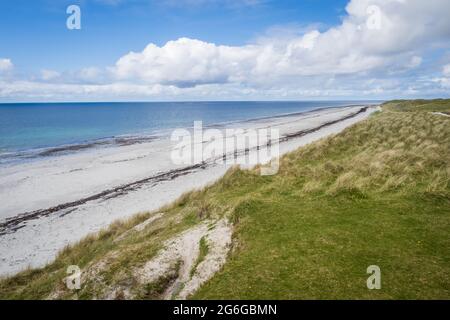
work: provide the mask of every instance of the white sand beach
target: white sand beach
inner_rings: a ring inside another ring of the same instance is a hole
[[[180,196],[184,192],[210,184],[222,176],[231,165],[225,164],[204,163],[190,166],[182,165],[175,165],[171,159],[171,153],[175,144],[166,138],[152,141],[106,148],[94,148],[61,155],[54,155],[27,162],[0,167],[0,275],[11,275],[29,266],[40,267],[51,261],[64,246],[77,241],[90,233],[98,231],[118,219],[125,219],[139,212],[155,210]],[[281,155],[304,145],[340,131],[366,118],[379,107],[349,106],[351,107],[330,108],[296,114],[243,122],[234,125],[245,129],[256,128],[278,128],[282,139],[279,146]]]

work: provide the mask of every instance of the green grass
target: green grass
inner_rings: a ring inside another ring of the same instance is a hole
[[[418,100],[396,100],[389,102],[385,104],[385,108],[389,110],[405,112],[412,112],[410,111],[419,112],[450,112],[448,104],[450,100],[446,99],[424,100],[420,99]]]
[[[126,222],[118,222],[106,230],[64,250],[53,263],[40,270],[28,270],[16,276],[0,281],[0,298],[46,298],[58,291],[58,298],[99,298],[111,286],[132,288],[140,298],[153,298],[163,291],[170,279],[140,287],[129,270],[141,265],[153,257],[164,241],[205,219],[217,219],[226,215],[234,223],[233,248],[224,267],[191,298],[200,299],[450,299],[450,119],[430,112],[450,112],[450,100],[393,101],[383,105],[383,112],[378,113],[336,135],[314,143],[281,157],[279,174],[272,176],[259,176],[258,168],[248,171],[233,169],[212,186],[186,194],[174,203],[161,209],[165,215],[139,233],[129,233],[119,242],[113,240],[149,216],[142,214]],[[89,275],[80,291],[75,293],[66,290],[62,282],[69,264],[79,264]],[[380,290],[368,290],[366,285],[368,265],[379,265],[382,274]],[[200,259],[207,254],[207,246],[200,244]]]
[[[209,251],[209,247],[204,236],[200,239],[199,246],[199,254],[190,272],[190,276],[192,277],[195,273],[198,266],[205,258],[207,255]]]

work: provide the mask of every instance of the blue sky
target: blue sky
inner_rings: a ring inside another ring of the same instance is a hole
[[[129,52],[142,50],[149,42],[161,45],[168,41],[182,37],[201,39],[205,41],[229,45],[241,45],[277,26],[306,25],[319,22],[325,25],[332,25],[338,23],[347,1],[343,0],[294,0],[258,2],[254,4],[213,2],[193,1],[178,4],[168,1],[130,0],[90,0],[81,1],[65,0],[5,0],[0,3],[0,37],[2,44],[1,54],[13,58],[17,65],[20,65],[23,72],[38,71],[43,68],[62,70],[66,68],[80,68],[87,65],[106,66],[112,64],[121,56]],[[68,30],[66,26],[66,7],[71,4],[78,4],[82,11],[82,29],[78,31]]]
[[[367,0],[102,0],[34,0],[1,0],[0,8],[0,101],[137,100],[169,100],[286,99],[351,98],[355,99],[424,96],[446,96],[450,84],[449,23],[449,2],[444,0],[431,0],[426,3],[416,0]],[[81,30],[67,30],[66,25],[66,8],[73,3],[81,8]],[[373,5],[377,8],[381,24],[375,32],[369,28],[370,9]]]

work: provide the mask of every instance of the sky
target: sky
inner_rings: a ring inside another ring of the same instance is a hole
[[[0,5],[0,102],[113,101],[256,100],[340,100],[450,97],[450,1],[444,0],[142,0],[1,0]],[[75,4],[80,10],[80,28],[68,29],[67,20],[74,22],[73,10],[67,14],[67,8]]]

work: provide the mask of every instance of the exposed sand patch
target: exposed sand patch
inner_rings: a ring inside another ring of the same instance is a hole
[[[230,249],[232,232],[231,227],[226,220],[221,220],[216,225],[207,235],[206,239],[209,250],[204,260],[200,262],[194,271],[192,278],[185,282],[183,287],[176,297],[179,299],[185,299],[199,289],[201,285],[211,278],[217,272],[218,272],[225,263],[227,255]]]
[[[167,241],[164,247],[155,258],[148,262],[141,268],[135,271],[135,276],[139,283],[143,285],[155,282],[169,273],[173,271],[175,265],[179,264],[178,275],[176,280],[171,283],[162,295],[162,299],[185,299],[191,294],[195,292],[203,283],[211,278],[225,263],[227,254],[230,248],[231,242],[232,228],[225,218],[216,223],[213,227],[209,227],[211,221],[205,222],[184,232],[175,238]],[[206,239],[209,249],[205,258],[197,267],[191,279],[191,271],[199,255],[199,243],[203,236]]]
[[[445,116],[446,117],[450,117],[450,115],[442,112],[432,112],[432,114],[437,115]]]

